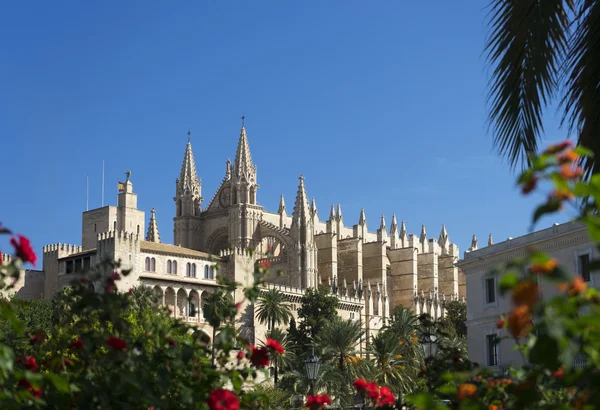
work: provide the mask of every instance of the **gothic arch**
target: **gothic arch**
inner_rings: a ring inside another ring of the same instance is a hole
[[[206,243],[206,248],[208,251],[208,253],[214,254],[218,254],[220,250],[228,248],[229,244],[229,239],[228,237],[229,231],[227,227],[221,227],[212,232],[208,239]]]
[[[259,225],[259,229],[256,230],[256,237],[254,238],[257,242],[262,240],[264,238],[268,237],[272,237],[279,241],[286,249],[290,244],[290,240],[289,236],[285,235],[285,233],[274,225],[266,223],[261,222]]]

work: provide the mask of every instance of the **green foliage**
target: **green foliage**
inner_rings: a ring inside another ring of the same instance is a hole
[[[310,343],[326,324],[333,321],[337,316],[337,309],[339,302],[337,297],[329,294],[328,288],[323,286],[317,289],[311,288],[307,289],[302,298],[302,303],[298,312],[298,316],[300,320],[300,324],[298,327],[298,334],[299,340],[302,344],[306,344]]]
[[[446,303],[446,311],[445,316],[436,323],[436,325],[441,333],[442,333],[447,337],[451,339],[457,337],[462,338],[466,338],[467,332],[466,322],[467,318],[466,311],[466,304],[459,301],[451,301]]]
[[[13,295],[10,299],[0,298],[0,304],[10,305],[16,319],[22,323],[24,334],[19,335],[14,329],[12,323],[4,318],[0,320],[0,343],[3,343],[14,350],[24,354],[31,354],[33,348],[29,341],[32,336],[42,333],[46,333],[53,327],[53,305],[52,301],[40,300],[23,300]]]
[[[269,290],[260,294],[257,301],[256,317],[262,323],[268,323],[273,330],[277,324],[288,324],[292,314],[289,304],[282,293],[277,288],[270,288]]]

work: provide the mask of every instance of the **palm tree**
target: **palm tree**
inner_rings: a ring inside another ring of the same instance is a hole
[[[398,335],[407,335],[414,331],[419,327],[420,323],[418,318],[415,313],[411,310],[402,306],[397,306],[393,311],[390,320],[390,324],[386,327]]]
[[[371,358],[371,373],[374,380],[379,384],[386,385],[399,392],[406,393],[410,392],[415,385],[415,381],[422,363],[422,355],[418,343],[411,343],[409,335],[399,338],[397,334],[389,330],[378,333],[373,339],[367,350]],[[405,343],[404,340],[410,340]]]
[[[152,306],[156,303],[156,295],[153,290],[149,287],[143,285],[139,285],[132,288],[131,292],[132,300],[132,309],[135,310],[140,311]]]
[[[295,357],[295,353],[291,346],[287,333],[278,328],[274,328],[267,333],[266,337],[276,340],[284,349],[284,353],[282,354],[273,351],[270,358],[274,369],[274,384],[278,384],[279,369],[291,367],[291,365],[294,361]],[[262,342],[262,346],[266,346],[266,342]]]
[[[600,0],[491,0],[491,32],[486,45],[489,62],[493,69],[489,96],[490,108],[489,116],[493,133],[494,144],[513,168],[520,164],[530,163],[530,154],[535,152],[543,131],[542,112],[555,99],[560,102],[559,111],[562,118],[561,126],[566,126],[568,132],[575,133],[579,144],[591,149],[596,155],[600,155],[600,31]],[[587,173],[599,171],[600,165],[591,158],[582,163]]]
[[[257,302],[257,318],[261,324],[267,323],[271,329],[275,329],[275,325],[282,324],[287,324],[292,317],[292,312],[289,304],[285,298],[285,295],[275,288],[271,288],[266,292],[261,293]]]
[[[211,360],[214,365],[215,353],[215,343],[216,333],[221,324],[222,318],[228,318],[235,317],[235,311],[236,311],[231,294],[222,289],[217,289],[216,291],[208,293],[208,295],[204,300],[203,310],[204,316],[207,321],[212,327],[212,356]]]
[[[329,358],[333,366],[340,372],[343,381],[340,398],[344,402],[349,396],[347,389],[350,381],[347,363],[349,358],[353,357],[364,332],[359,321],[345,320],[337,316],[333,321],[327,323],[316,336],[315,341],[317,346],[326,360]]]

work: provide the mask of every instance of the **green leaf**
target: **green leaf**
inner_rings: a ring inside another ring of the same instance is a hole
[[[532,223],[535,224],[540,218],[546,214],[553,213],[559,210],[561,205],[560,201],[553,199],[548,201],[548,202],[537,207],[535,211],[533,216]]]
[[[572,150],[580,156],[585,157],[594,157],[594,155],[593,151],[589,149],[579,145],[575,147]]]
[[[519,281],[519,276],[515,273],[507,273],[501,278],[499,283],[500,287],[501,294],[504,294],[505,292],[510,290],[514,288]]]
[[[22,321],[18,319],[9,303],[0,303],[0,317],[9,321],[12,326],[13,330],[19,335],[23,335],[24,331],[24,325]]]
[[[62,393],[67,393],[70,391],[69,388],[69,383],[67,379],[59,375],[51,373],[47,373],[46,376],[58,391]]]

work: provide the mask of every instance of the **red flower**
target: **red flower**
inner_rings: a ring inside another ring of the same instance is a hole
[[[272,349],[278,353],[283,354],[285,350],[284,349],[277,340],[269,338],[267,338],[267,348],[268,348]]]
[[[35,388],[30,384],[28,380],[24,379],[19,381],[18,385],[24,387],[32,393],[35,398],[39,398],[40,397],[42,392],[41,388]]]
[[[210,410],[240,410],[240,405],[238,397],[230,391],[225,389],[220,388],[214,390],[211,392],[207,401]]]
[[[245,354],[243,350],[240,350],[237,355],[237,359],[240,360],[242,360],[244,358]]]
[[[117,272],[115,271],[110,275],[110,279],[114,281],[115,280],[119,280],[121,279],[121,275]]]
[[[368,394],[371,399],[376,400],[379,396],[379,386],[377,386],[377,384],[373,382],[371,382],[366,385],[366,389]]]
[[[356,379],[353,384],[354,388],[359,392],[366,390],[368,383],[365,379]]]
[[[531,192],[536,188],[538,180],[538,176],[531,176],[531,178],[525,182],[525,183],[522,188],[522,194],[527,194]]]
[[[78,350],[82,348],[84,344],[83,340],[80,338],[76,339],[78,340],[73,341],[70,345],[71,348],[76,349]]]
[[[33,372],[39,367],[34,357],[26,356],[25,357],[25,361],[19,359],[19,362],[26,368],[30,371]]]
[[[552,377],[555,378],[562,378],[564,375],[564,368],[561,366],[559,369],[552,373]]]
[[[31,247],[29,239],[21,235],[17,235],[18,240],[14,237],[10,239],[10,243],[14,246],[17,256],[24,262],[30,262],[34,266],[37,259],[35,253]]]
[[[126,349],[127,347],[127,342],[122,339],[114,337],[109,337],[111,338],[107,339],[107,344],[112,348],[115,350],[122,351]]]
[[[306,407],[308,407],[311,409],[323,409],[326,404],[331,404],[331,400],[327,394],[321,394],[323,395],[318,395],[308,396],[307,398]]]
[[[34,345],[35,344],[43,338],[44,334],[45,333],[41,332],[31,337],[30,341],[30,345]]]
[[[262,260],[260,263],[260,267],[265,270],[271,267],[271,265],[270,261],[266,260]]]
[[[268,349],[263,347],[264,348],[256,348],[255,346],[251,346],[251,353],[250,360],[253,365],[257,367],[265,367],[269,365]]]
[[[379,392],[380,394],[377,405],[380,407],[382,407],[386,405],[393,406],[395,403],[395,398],[393,394],[389,388],[384,386],[382,387],[381,387]]]
[[[497,328],[499,329],[503,329],[506,322],[504,319],[499,319],[501,320],[498,320],[497,324]]]
[[[242,302],[239,302],[235,304],[236,311],[237,309],[238,311],[241,309],[242,303]]]

